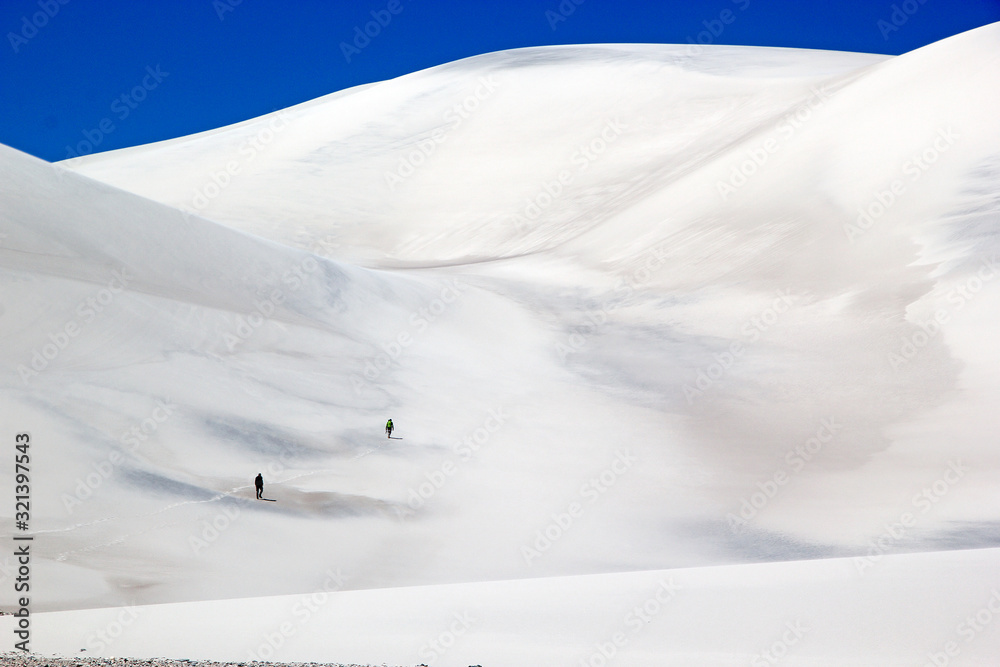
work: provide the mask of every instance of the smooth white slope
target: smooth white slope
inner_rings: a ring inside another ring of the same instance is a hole
[[[998,398],[995,377],[977,372],[993,358],[983,326],[992,319],[997,283],[992,282],[994,169],[999,151],[998,27],[994,24],[892,59],[852,54],[721,47],[687,58],[683,47],[628,46],[531,49],[493,54],[421,72],[287,112],[288,124],[254,159],[242,162],[240,146],[262,134],[273,116],[188,138],[70,161],[67,166],[184,208],[194,190],[230,159],[249,168],[204,209],[212,218],[294,245],[325,238],[335,255],[377,265],[453,265],[453,271],[485,278],[540,320],[563,331],[551,345],[585,381],[662,414],[648,428],[682,425],[679,444],[670,431],[657,438],[676,460],[699,460],[698,480],[721,473],[695,504],[699,532],[734,511],[777,474],[798,473],[804,459],[786,454],[813,437],[826,418],[840,424],[835,450],[802,470],[754,524],[808,542],[856,546],[913,505],[912,497],[945,475],[953,461],[975,462],[959,489],[976,503],[950,500],[926,510],[921,532],[956,522],[994,521],[997,511],[985,472],[996,468],[988,408]],[[386,174],[415,159],[422,142],[434,150],[403,182],[386,185]],[[747,350],[721,380],[703,378],[735,343]],[[777,320],[758,325],[780,290],[794,306]],[[579,149],[610,127],[608,149],[591,161]],[[950,321],[941,334],[925,339],[919,327],[937,312]],[[859,209],[880,210],[879,196],[891,203],[887,212],[859,225]],[[170,165],[183,156],[201,175],[171,173]],[[545,197],[562,170],[571,177],[553,201]],[[895,362],[914,338],[921,346],[912,363]],[[465,101],[476,108],[465,119],[453,110]],[[539,218],[528,221],[529,199],[539,205]],[[512,261],[488,264],[477,259],[513,256]],[[967,284],[978,288],[973,299],[961,295]]]
[[[228,661],[266,660],[467,667],[471,665],[534,665],[567,666],[617,664],[657,667],[664,666],[781,665],[809,667],[855,665],[990,665],[1000,649],[1000,577],[1000,549],[887,556],[875,562],[837,559],[329,593],[317,581],[317,590],[303,595],[38,614],[33,619],[33,648],[42,654],[189,658]],[[2,617],[0,632],[11,634],[12,618]]]
[[[357,269],[238,233],[61,170],[14,151],[2,151],[7,236],[2,252],[5,293],[3,417],[34,437],[33,462],[40,490],[33,506],[35,610],[308,591],[314,578],[334,566],[348,574],[351,588],[534,576],[644,567],[668,557],[674,563],[703,563],[698,540],[675,544],[665,535],[621,559],[616,533],[644,539],[646,527],[621,520],[658,497],[665,474],[688,486],[686,467],[639,469],[641,424],[656,421],[654,412],[607,400],[599,391],[579,386],[551,353],[551,331],[507,300],[466,280],[424,271],[402,276]],[[522,548],[579,494],[580,483],[613,467],[633,478],[610,502],[588,504],[588,527],[575,532],[539,559],[526,559]],[[250,480],[264,470],[271,504],[253,501]],[[397,420],[403,440],[385,440],[380,426],[389,414]],[[630,412],[636,437],[622,442],[621,415]],[[648,448],[658,462],[677,455]],[[390,370],[381,363],[385,353],[395,356]]]
[[[321,569],[332,559],[351,571],[355,585],[384,584],[412,568],[405,551],[384,554],[385,544],[405,530],[397,510],[406,506],[398,477],[417,480],[428,466],[420,432],[410,438],[416,454],[407,459],[400,445],[377,439],[392,396],[361,397],[350,375],[364,379],[365,364],[377,358],[385,331],[411,330],[413,351],[434,338],[411,323],[411,315],[448,299],[446,311],[433,317],[441,324],[459,315],[472,288],[425,276],[404,277],[373,273],[251,237],[75,175],[9,149],[0,149],[4,207],[3,281],[3,419],[32,434],[36,484],[31,527],[39,539],[35,547],[36,610],[71,605],[234,596],[248,591],[287,592],[307,588],[314,568]],[[446,360],[432,348],[422,355],[440,371],[473,362],[440,327],[438,348],[451,347]],[[269,495],[281,504],[252,503],[251,479],[266,470]],[[476,398],[484,415],[494,405],[486,392]],[[212,531],[233,524],[220,538]],[[296,568],[281,567],[295,558]]]
[[[576,218],[595,215],[593,201],[624,190],[631,200],[642,194],[625,188],[631,179],[646,178],[646,191],[662,187],[662,172],[690,168],[811,94],[811,86],[887,59],[868,54],[740,47],[712,47],[693,55],[689,47],[666,45],[600,45],[520,49],[483,55],[333,95],[243,123],[169,141],[66,161],[62,165],[142,195],[287,244],[304,245],[330,234],[338,255],[371,263],[438,262],[497,256],[547,248],[593,222]],[[574,180],[545,212],[544,229],[526,235],[509,220],[565,168]],[[592,158],[578,149],[601,137],[602,131],[615,142],[610,150]]]

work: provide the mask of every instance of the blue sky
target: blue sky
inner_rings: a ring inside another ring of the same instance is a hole
[[[301,1],[253,0],[0,0],[0,142],[47,160],[141,144],[210,129],[260,115],[354,85],[385,79],[480,53],[535,45],[614,42],[739,44],[813,48],[897,54],[1000,19],[1000,0],[824,0],[699,0],[652,2],[625,0],[507,0],[500,2],[425,0]]]

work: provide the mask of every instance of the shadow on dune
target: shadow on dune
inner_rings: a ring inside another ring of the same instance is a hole
[[[265,486],[265,498],[274,502],[260,502],[252,500],[258,510],[303,516],[337,518],[385,515],[395,517],[398,513],[394,510],[395,504],[367,496],[344,494],[331,491],[309,491],[279,483]]]

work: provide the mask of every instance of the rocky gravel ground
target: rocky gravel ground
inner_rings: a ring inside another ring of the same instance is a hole
[[[390,667],[386,665],[379,666],[333,663],[294,663],[244,662],[226,662],[179,660],[162,658],[146,659],[116,658],[59,658],[17,652],[0,654],[0,665],[12,667],[256,667]]]

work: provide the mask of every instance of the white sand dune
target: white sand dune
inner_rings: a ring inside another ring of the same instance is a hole
[[[182,653],[189,658],[224,660],[338,661],[364,664],[505,665],[734,665],[922,665],[934,659],[962,665],[989,665],[995,660],[998,634],[994,618],[1000,609],[1000,588],[997,581],[998,549],[885,556],[867,567],[855,559],[834,559],[471,583],[328,593],[323,586],[301,595],[47,613],[36,616],[36,644],[51,653],[67,655],[127,655],[145,658]],[[324,581],[335,589],[337,572]]]
[[[584,664],[664,576],[686,581],[693,596],[619,649],[620,664],[746,664],[783,637],[785,622],[816,626],[780,658],[783,664],[917,664],[954,639],[967,665],[1000,649],[996,628],[986,625],[968,643],[955,627],[989,602],[1000,545],[1000,455],[995,438],[1000,200],[1000,25],[993,24],[897,57],[786,49],[628,45],[535,48],[489,54],[340,93],[219,130],[51,165],[0,146],[0,315],[3,422],[32,436],[33,605],[38,649],[71,654],[131,605],[144,605],[139,620],[89,653],[244,659],[301,599],[340,572],[332,602],[274,654],[279,659],[446,664]],[[469,608],[484,616],[451,650],[432,656],[421,649]],[[263,471],[269,504],[254,500],[251,480]],[[385,439],[381,426],[391,416],[400,439]]]

